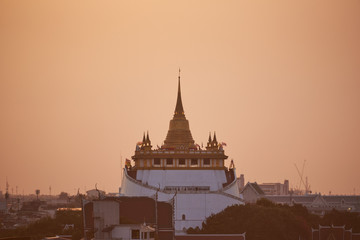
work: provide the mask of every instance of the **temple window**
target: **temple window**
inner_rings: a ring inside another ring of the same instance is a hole
[[[179,165],[181,166],[185,166],[186,164],[186,163],[185,159],[179,159]]]
[[[191,166],[197,166],[198,164],[198,159],[191,159]]]
[[[156,165],[160,166],[161,162],[159,158],[155,158],[154,161],[154,165]]]
[[[182,220],[186,220],[186,218],[185,214],[182,214]]]
[[[131,234],[131,238],[134,239],[140,239],[140,231],[138,230],[132,230]]]
[[[166,158],[166,165],[173,165],[173,159],[172,158],[168,158],[167,160]]]
[[[208,166],[209,164],[210,166],[210,159],[204,159],[203,162],[203,164]]]

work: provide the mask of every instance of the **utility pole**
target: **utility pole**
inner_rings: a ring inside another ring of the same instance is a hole
[[[155,195],[155,225],[156,223],[155,234],[156,232],[155,236],[156,234],[155,239],[157,240],[159,239],[158,234],[158,202],[157,204],[158,198],[158,192],[160,188],[160,185],[159,188],[156,192]]]
[[[6,186],[5,201],[5,206],[6,204],[5,208],[5,212],[7,215],[8,211],[7,206],[8,205],[9,193],[8,192],[9,186],[8,181],[6,176]]]

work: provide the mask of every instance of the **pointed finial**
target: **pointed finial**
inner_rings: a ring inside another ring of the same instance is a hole
[[[146,140],[147,142],[151,141],[149,139],[149,132],[147,130],[147,135]]]
[[[209,132],[209,137],[208,141],[209,143],[212,142],[211,137],[211,132]]]
[[[215,130],[214,133],[213,142],[217,143],[216,134]]]
[[[144,145],[145,139],[145,131],[143,134],[143,141],[142,141]]]
[[[179,70],[178,79],[180,79],[180,76],[181,70],[179,66]]]
[[[180,69],[179,69],[178,86],[178,90],[177,101],[175,111],[175,115],[184,115],[184,112],[182,104],[181,94],[180,79]]]

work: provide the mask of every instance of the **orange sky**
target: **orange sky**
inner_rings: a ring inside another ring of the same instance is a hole
[[[220,1],[26,1],[1,0],[0,8],[0,190],[4,191],[7,175],[11,189],[18,187],[18,192],[33,193],[38,188],[47,195],[51,184],[53,195],[65,190],[73,195],[79,187],[81,192],[94,188],[95,184],[108,192],[116,192],[120,184],[120,155],[129,159],[134,152],[136,143],[142,139],[143,131],[149,130],[153,146],[160,145],[165,138],[175,106],[178,68],[182,69],[182,95],[185,112],[195,141],[200,144],[207,141],[209,131],[216,131],[218,140],[228,143],[225,150],[230,159],[234,159],[238,175],[243,172],[246,181],[271,182],[290,180],[290,186],[295,187],[300,183],[294,164],[300,166],[306,158],[305,174],[308,178],[313,192],[353,194],[360,194],[360,0],[256,1],[252,0]]]

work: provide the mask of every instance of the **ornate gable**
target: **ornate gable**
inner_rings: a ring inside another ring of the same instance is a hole
[[[318,195],[311,204],[312,207],[327,207],[328,205],[324,198],[320,195]]]

